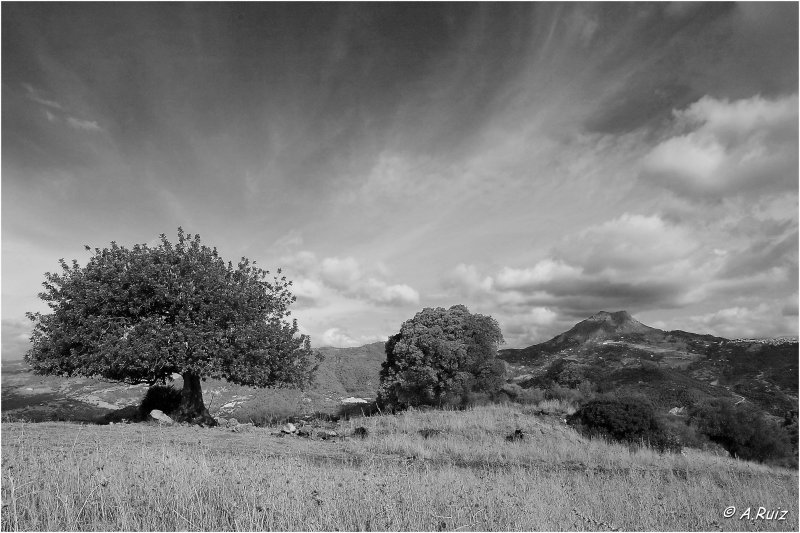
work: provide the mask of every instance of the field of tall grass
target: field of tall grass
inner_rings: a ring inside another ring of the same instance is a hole
[[[464,411],[417,411],[341,421],[335,431],[348,436],[359,425],[368,429],[368,437],[319,440],[277,435],[277,426],[237,433],[221,428],[172,427],[143,424],[99,426],[58,423],[3,423],[2,428],[2,530],[411,530],[416,531],[571,530],[765,530],[798,531],[798,471],[767,467],[698,451],[662,455],[650,450],[582,438],[557,417],[540,416],[521,406],[486,406]],[[786,510],[785,520],[754,519],[758,508]],[[505,437],[519,428],[526,437],[510,442]],[[736,506],[734,518],[722,516],[727,506]],[[751,520],[738,518],[750,506]]]

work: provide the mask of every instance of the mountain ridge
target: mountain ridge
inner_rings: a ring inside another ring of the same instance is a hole
[[[499,349],[498,357],[506,363],[509,381],[525,388],[574,387],[585,381],[601,391],[617,390],[621,393],[644,394],[664,410],[690,405],[705,398],[720,397],[737,401],[743,398],[775,416],[797,408],[798,342],[766,342],[762,340],[735,340],[677,330],[665,331],[642,324],[627,311],[600,311],[547,341],[524,348]],[[323,347],[315,349],[325,356],[313,387],[302,391],[298,389],[255,389],[212,380],[203,383],[204,397],[212,410],[230,413],[242,408],[258,409],[262,405],[278,405],[285,412],[295,409],[335,412],[345,398],[374,398],[377,392],[381,365],[385,358],[383,341],[347,348]],[[135,404],[145,392],[145,386],[126,386],[97,379],[33,375],[27,371],[25,363],[4,361],[2,377],[2,410],[4,415],[14,411],[21,415],[56,410],[65,417],[71,409],[108,409]]]

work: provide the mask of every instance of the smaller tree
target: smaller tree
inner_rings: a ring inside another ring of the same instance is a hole
[[[497,347],[504,341],[498,323],[491,317],[478,314],[471,314],[465,306],[457,305],[448,309],[440,308],[425,308],[411,319],[404,322],[399,333],[390,337],[385,346],[386,361],[381,365],[379,399],[384,405],[397,409],[422,405],[454,405],[462,403],[470,393],[478,392],[494,394],[498,392],[504,383],[505,368],[502,361],[497,358]]]

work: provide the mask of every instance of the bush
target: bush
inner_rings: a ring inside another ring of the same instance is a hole
[[[181,399],[181,391],[177,390],[171,385],[154,385],[148,389],[140,404],[139,409],[140,415],[144,421],[152,410],[157,409],[169,415],[175,411],[180,407]]]
[[[500,392],[508,396],[511,401],[524,405],[537,404],[545,400],[545,391],[534,387],[528,388],[524,388],[518,384],[514,383],[507,383],[502,387]]]
[[[572,415],[567,418],[569,424],[575,426],[583,433],[591,437],[604,437],[623,442],[647,444],[661,451],[679,451],[680,445],[675,437],[667,433],[660,425],[652,407],[633,399],[599,399],[590,401],[584,405]]]
[[[788,458],[794,457],[790,435],[777,423],[767,419],[755,408],[745,403],[734,405],[729,400],[713,400],[695,408],[691,414],[692,419],[700,430],[712,441],[724,447],[732,457],[763,462],[783,463]]]
[[[555,383],[549,387],[545,393],[545,399],[550,400],[559,400],[575,404],[582,404],[586,399],[581,391],[575,388],[571,388]]]

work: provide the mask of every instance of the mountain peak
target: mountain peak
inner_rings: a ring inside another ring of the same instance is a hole
[[[616,324],[623,324],[629,322],[640,323],[634,319],[630,313],[624,310],[613,312],[601,311],[593,315],[587,319],[588,321],[605,322],[610,322]]]
[[[635,333],[646,333],[654,330],[638,321],[626,310],[613,312],[601,311],[580,322],[568,331],[549,341],[558,343],[569,342],[583,343],[589,341],[599,341],[611,338],[617,335]]]

